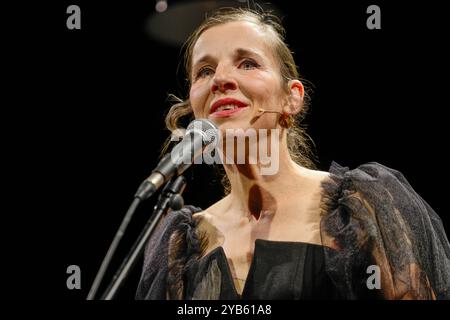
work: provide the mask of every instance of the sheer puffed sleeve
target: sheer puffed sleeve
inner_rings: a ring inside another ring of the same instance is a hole
[[[323,183],[324,195],[324,211],[321,222],[321,235],[324,246],[335,250],[325,250],[327,272],[344,297],[351,299],[374,297],[384,299],[450,299],[450,246],[441,220],[432,208],[418,195],[400,172],[374,162],[362,165],[356,169],[350,170],[333,162],[330,169],[330,179]],[[380,278],[380,288],[370,289],[367,285],[367,279],[372,273],[367,270],[370,265],[378,267]]]
[[[201,211],[201,209],[191,206],[185,206],[181,210],[170,212],[163,219],[155,230],[145,248],[143,268],[136,294],[136,299],[155,300],[182,298],[183,290],[183,269],[189,261],[199,253],[201,249],[201,243],[195,232],[197,220],[193,218],[193,213]]]

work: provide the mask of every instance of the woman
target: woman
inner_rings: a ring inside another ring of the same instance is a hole
[[[450,247],[439,217],[415,192],[400,173],[376,163],[365,164],[352,171],[333,163],[329,173],[315,170],[309,158],[306,135],[298,123],[306,112],[307,96],[290,51],[284,41],[284,30],[272,15],[241,9],[224,9],[208,18],[188,39],[185,65],[190,83],[189,99],[173,106],[166,119],[169,130],[175,130],[180,117],[193,114],[196,119],[207,118],[215,122],[225,138],[226,130],[255,130],[257,140],[245,139],[245,162],[240,164],[226,162],[224,167],[229,184],[228,195],[205,210],[189,206],[169,214],[159,227],[147,246],[142,277],[137,292],[137,299],[334,299],[384,298],[389,299],[450,299]],[[278,163],[276,173],[267,175],[260,174],[263,166],[259,157],[251,159],[250,150],[256,142],[258,146],[269,143],[271,153],[277,156]],[[268,130],[270,138],[277,132],[276,143],[262,135],[260,129]]]

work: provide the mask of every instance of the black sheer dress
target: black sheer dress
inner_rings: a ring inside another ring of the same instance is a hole
[[[257,239],[255,243],[255,249],[247,278],[241,296],[236,291],[225,253],[222,247],[218,247],[202,258],[189,269],[186,274],[187,281],[186,294],[186,299],[205,298],[202,291],[209,287],[201,285],[207,275],[215,268],[220,278],[220,285],[216,298],[223,300],[234,299],[287,299],[334,299],[338,297],[338,293],[325,271],[325,262],[322,246],[306,243],[273,241]],[[209,296],[212,292],[207,292],[207,298],[214,298]]]
[[[150,240],[145,251],[143,271],[135,299],[346,299],[450,299],[450,246],[440,219],[430,206],[415,192],[400,172],[376,163],[365,164],[352,171],[333,162],[330,168],[330,178],[322,184],[322,202],[321,233],[322,245],[299,242],[274,241],[257,239],[250,269],[241,296],[237,293],[223,248],[219,247],[204,255],[207,244],[205,236],[199,233],[197,227],[201,219],[194,214],[202,209],[191,206],[169,213]],[[381,288],[368,289],[369,266],[376,266],[380,274]]]

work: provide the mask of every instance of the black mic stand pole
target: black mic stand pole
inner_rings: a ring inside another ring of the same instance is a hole
[[[169,207],[174,210],[178,210],[182,208],[184,203],[181,195],[186,185],[185,177],[181,175],[169,181],[163,189],[160,195],[157,203],[151,216],[133,247],[114,276],[110,284],[101,298],[103,300],[110,300],[114,298],[126,279],[129,273],[144,250],[145,246],[159,221],[166,213]]]

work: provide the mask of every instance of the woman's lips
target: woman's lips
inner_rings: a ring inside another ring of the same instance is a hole
[[[231,115],[235,114],[240,111],[247,108],[249,106],[244,106],[246,107],[240,107],[234,108],[234,109],[217,111],[209,115],[212,117],[222,118],[231,116]]]
[[[249,105],[235,98],[231,97],[226,97],[220,99],[216,101],[211,105],[210,112],[210,116],[214,118],[220,118],[229,117],[239,112],[243,109],[249,106]]]
[[[226,97],[228,98],[223,98],[218,100],[211,105],[210,109],[210,113],[214,113],[220,108],[223,106],[232,106],[241,107],[245,107],[249,104],[247,104],[237,99],[230,97]]]

